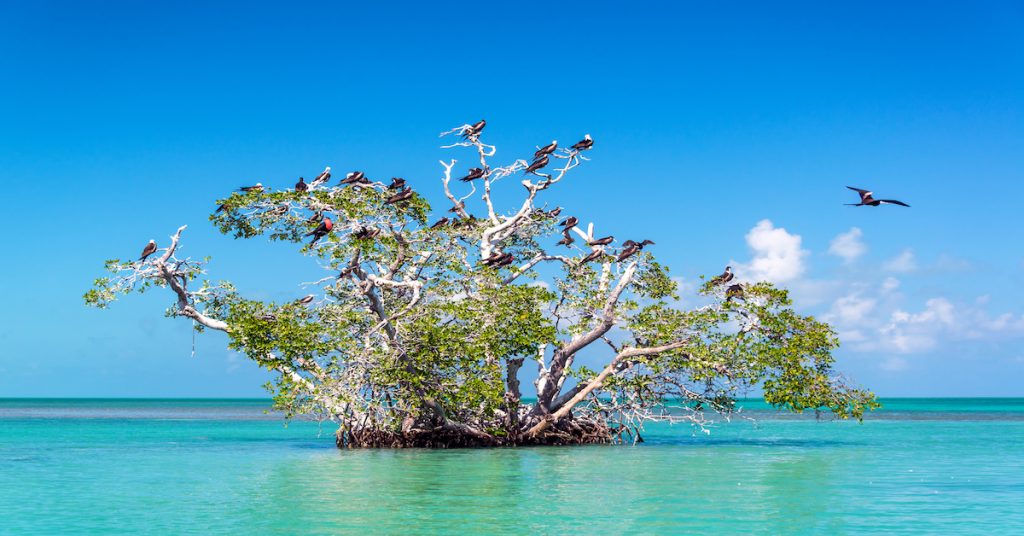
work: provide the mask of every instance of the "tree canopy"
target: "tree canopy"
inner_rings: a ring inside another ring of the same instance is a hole
[[[277,374],[270,388],[278,409],[337,422],[339,446],[464,446],[606,442],[638,438],[645,421],[704,423],[713,415],[733,413],[736,397],[759,388],[768,404],[794,411],[827,411],[841,418],[859,418],[877,404],[872,393],[849,385],[833,368],[837,336],[828,324],[795,312],[786,291],[765,282],[702,282],[697,306],[683,307],[669,270],[654,259],[649,235],[619,242],[595,234],[595,224],[582,225],[584,207],[556,208],[544,198],[586,162],[593,142],[588,136],[570,148],[544,146],[530,158],[494,165],[496,148],[483,142],[483,121],[447,131],[445,149],[469,153],[476,167],[460,172],[455,159],[441,161],[440,180],[448,204],[437,211],[403,180],[376,181],[354,171],[337,183],[328,169],[313,181],[290,188],[251,187],[222,198],[210,220],[222,234],[247,239],[264,235],[316,260],[327,272],[310,299],[278,303],[243,297],[230,282],[206,280],[208,259],[196,260],[177,256],[184,225],[151,257],[136,261],[107,260],[107,271],[84,296],[88,304],[105,308],[119,296],[154,286],[170,288],[176,298],[167,315],[192,319],[197,330],[212,329],[227,332],[230,347]],[[492,186],[518,180],[524,190],[521,203],[506,211],[494,206]],[[537,399],[524,401],[520,382],[530,368]],[[614,221],[601,231],[612,234]],[[579,362],[601,363],[588,369]],[[420,188],[426,181],[408,180]]]

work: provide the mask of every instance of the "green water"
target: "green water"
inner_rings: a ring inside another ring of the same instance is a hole
[[[894,399],[862,425],[779,416],[753,401],[746,404],[758,423],[736,422],[716,427],[709,436],[681,426],[651,428],[643,445],[477,450],[338,451],[333,445],[331,428],[303,422],[283,427],[278,417],[264,414],[265,401],[227,400],[0,400],[0,534],[169,534],[492,533],[591,534],[637,533],[834,534],[1024,534],[1024,399]]]

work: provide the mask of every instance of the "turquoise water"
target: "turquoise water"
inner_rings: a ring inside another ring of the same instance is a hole
[[[177,534],[478,533],[606,534],[615,533],[872,534],[1024,534],[1024,399],[904,399],[884,401],[887,406],[862,424],[777,415],[754,401],[745,404],[758,422],[739,421],[715,427],[709,436],[681,426],[651,428],[643,445],[436,451],[337,451],[330,427],[300,421],[283,427],[279,416],[264,413],[266,400],[0,400],[0,534]]]

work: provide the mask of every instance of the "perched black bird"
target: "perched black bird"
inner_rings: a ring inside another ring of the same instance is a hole
[[[239,188],[240,191],[248,193],[254,191],[262,191],[263,187],[261,183],[256,184],[251,186],[243,186]]]
[[[386,200],[384,204],[392,204],[396,203],[410,199],[413,195],[413,191],[411,187],[407,187],[407,188],[391,196]]]
[[[569,229],[576,226],[579,222],[578,218],[574,216],[570,216],[561,222],[559,225]]]
[[[482,119],[474,124],[467,127],[463,130],[463,138],[474,138],[478,137],[486,125],[486,121]]]
[[[733,284],[728,287],[726,291],[726,301],[730,301],[734,298],[743,299],[743,294],[744,290],[742,284]]]
[[[370,182],[365,178],[364,172],[360,171],[354,171],[347,174],[346,173],[346,177],[341,180],[340,184],[347,184],[366,183]]]
[[[860,203],[854,204],[845,204],[848,206],[872,206],[876,207],[882,204],[892,204],[907,207],[911,206],[898,200],[884,199],[877,199],[873,198],[873,192],[866,190],[847,186],[847,188],[857,192],[860,196],[861,200]]]
[[[598,249],[594,249],[591,253],[584,257],[580,260],[580,264],[585,264],[597,259],[601,257],[604,253]]]
[[[434,229],[447,225],[450,221],[448,217],[442,217],[429,228]]]
[[[500,259],[505,255],[499,251],[496,251],[491,253],[488,257],[481,260],[481,263],[487,266],[489,266],[496,262]]]
[[[534,160],[538,159],[543,156],[552,154],[557,149],[558,145],[557,140],[553,140],[551,143],[537,150],[534,154]]]
[[[380,234],[381,230],[376,228],[361,227],[360,229],[352,234],[353,237],[357,239],[370,239],[374,238]]]
[[[465,208],[465,201],[461,201],[456,204],[450,209],[447,211],[454,213],[456,213]]]
[[[714,285],[722,285],[728,283],[733,280],[734,276],[731,270],[731,266],[727,266],[724,272],[718,276],[714,277],[710,282]]]
[[[294,189],[299,192],[306,192],[308,189],[308,185],[304,182],[304,178],[300,177],[298,182],[295,185]]]
[[[346,277],[350,275],[353,271],[353,267],[351,266],[347,266],[341,270],[337,278],[337,279],[341,279]]]
[[[219,213],[227,209],[227,208],[226,204],[220,204],[215,211],[215,213]]]
[[[314,223],[319,222],[323,218],[323,214],[322,211],[316,211],[311,217],[307,219],[307,223]]]
[[[560,214],[562,212],[562,208],[560,207],[556,207],[556,208],[548,212],[547,215],[550,218],[557,218]]]
[[[588,242],[588,245],[592,246],[609,245],[614,239],[613,235],[601,238],[592,240]]]
[[[471,168],[466,176],[460,178],[460,181],[467,182],[483,177],[485,173],[482,168]]]
[[[324,171],[320,174],[310,183],[310,187],[314,188],[318,186],[327,182],[331,177],[330,166],[326,166]]]
[[[314,245],[322,238],[331,232],[333,228],[333,223],[329,217],[324,217],[318,226],[313,230],[305,234],[304,236],[313,236],[313,240],[309,244]]]
[[[511,253],[507,253],[500,258],[491,265],[493,267],[501,267],[506,266],[514,262],[514,257]]]
[[[388,189],[395,190],[399,190],[405,187],[406,183],[405,179],[398,177],[393,177],[391,183],[388,187]]]
[[[586,134],[583,140],[578,142],[572,146],[572,149],[579,151],[583,151],[588,150],[592,147],[594,142],[589,134]]]
[[[311,294],[307,295],[300,299],[296,300],[296,304],[297,303],[301,305],[307,305],[313,302],[315,298],[315,296]]]
[[[147,257],[148,257],[157,251],[157,245],[155,241],[151,239],[144,248],[138,261],[145,261]]]
[[[546,154],[539,159],[530,164],[525,170],[526,173],[534,173],[538,170],[548,165],[549,161],[549,158]]]

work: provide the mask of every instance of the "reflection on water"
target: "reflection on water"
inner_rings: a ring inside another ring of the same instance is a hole
[[[1024,533],[1024,402],[1017,400],[947,401],[893,401],[865,423],[780,419],[768,410],[756,424],[745,421],[716,425],[709,436],[684,426],[653,426],[642,445],[559,448],[340,451],[334,448],[331,428],[301,421],[284,427],[277,417],[263,415],[265,401],[91,401],[83,405],[66,401],[0,402],[0,533],[76,534],[81,533],[335,533],[345,531],[401,533],[750,533],[755,534],[972,533]]]

